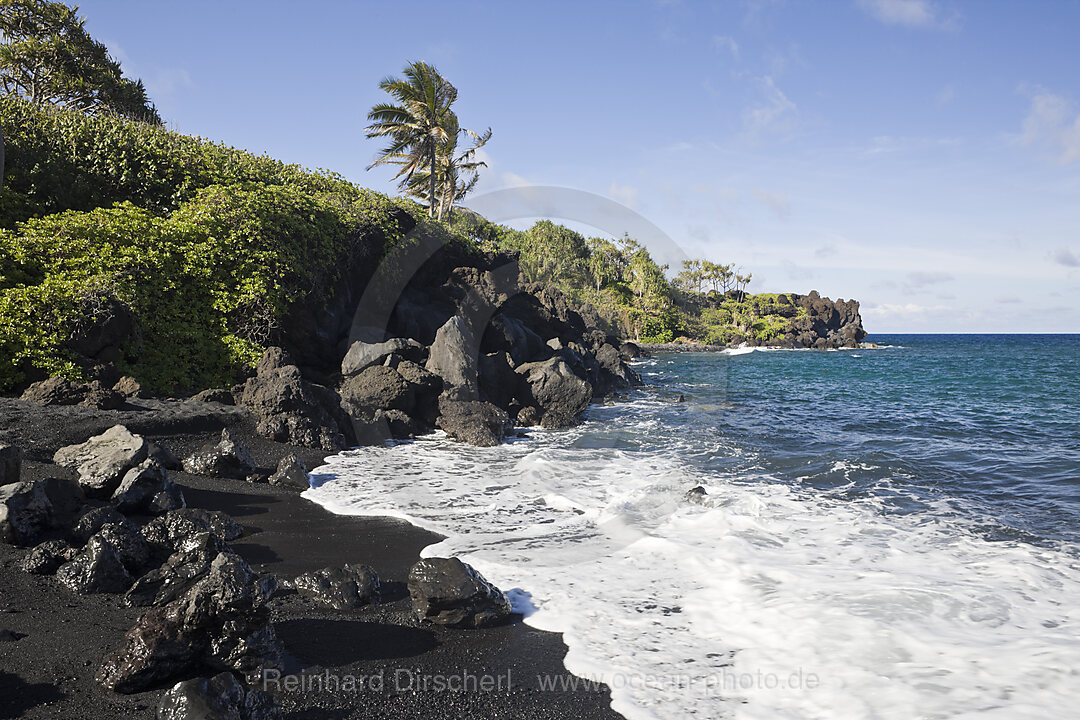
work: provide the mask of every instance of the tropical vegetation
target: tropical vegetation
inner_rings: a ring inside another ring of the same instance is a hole
[[[91,37],[85,29],[85,22],[78,14],[78,8],[47,0],[0,0],[0,31],[4,40],[0,47],[0,86],[5,94],[20,96],[37,105],[49,103],[94,114],[112,114],[160,125],[161,120],[154,106],[149,101],[142,81],[124,78],[119,62],[112,57],[105,46]]]
[[[458,118],[451,108],[457,97],[457,89],[439,73],[435,67],[425,62],[412,62],[403,69],[404,78],[386,77],[378,86],[390,95],[397,103],[379,103],[367,115],[372,124],[366,127],[368,138],[389,138],[389,143],[369,168],[389,164],[398,165],[399,169],[394,179],[399,181],[399,190],[428,203],[429,216],[444,219],[452,210],[454,203],[464,197],[476,184],[479,168],[486,167],[484,162],[476,160],[476,152],[491,138],[491,129],[481,134],[460,127]],[[474,145],[458,153],[458,139],[463,136],[472,139]]]

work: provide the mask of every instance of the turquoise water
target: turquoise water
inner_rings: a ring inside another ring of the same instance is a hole
[[[437,433],[408,443],[342,452],[312,474],[313,488],[304,495],[337,513],[398,516],[446,536],[424,555],[461,556],[506,591],[531,626],[564,633],[569,671],[610,685],[615,709],[629,718],[955,718],[1070,717],[1080,703],[1080,340],[1077,336],[871,336],[882,348],[828,352],[745,349],[720,353],[661,354],[637,364],[647,384],[619,402],[593,405],[581,427],[559,432],[538,430],[497,448],[470,448]],[[691,503],[686,492],[698,485],[708,494]]]
[[[648,378],[659,392],[685,395],[686,403],[671,409],[668,419],[670,433],[696,435],[704,446],[714,432],[743,450],[738,454],[714,452],[697,459],[706,472],[734,478],[764,472],[780,482],[791,482],[847,497],[871,494],[886,499],[889,512],[918,512],[943,499],[984,522],[987,537],[1019,537],[1035,542],[1080,541],[1080,335],[898,335],[867,338],[887,348],[846,352],[759,352],[727,358],[690,354],[659,357],[661,373]]]

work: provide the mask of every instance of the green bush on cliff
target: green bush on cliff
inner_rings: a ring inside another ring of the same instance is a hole
[[[10,195],[0,203],[0,225],[8,227],[35,214],[46,214],[69,210],[87,210],[126,201],[161,214],[174,210],[193,197],[201,187],[249,182],[293,186],[313,195],[335,195],[353,200],[360,196],[360,189],[331,172],[312,173],[291,165],[199,138],[168,131],[162,127],[103,115],[91,116],[46,105],[39,106],[9,95],[0,97],[0,116],[5,138],[5,192]]]
[[[0,294],[0,351],[8,361],[0,369],[0,388],[9,389],[31,368],[69,376],[78,376],[69,340],[84,327],[120,310],[131,315],[136,329],[125,349],[121,367],[157,391],[215,386],[232,382],[239,370],[256,362],[292,302],[311,296],[323,298],[351,253],[351,244],[392,230],[383,222],[395,205],[385,197],[369,192],[348,206],[310,195],[295,187],[250,183],[206,188],[165,218],[129,203],[85,212],[70,211],[28,221],[16,231],[0,231],[0,266],[4,271]]]

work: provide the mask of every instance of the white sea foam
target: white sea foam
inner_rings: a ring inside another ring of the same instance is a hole
[[[902,516],[886,514],[876,499],[848,500],[761,478],[700,477],[682,458],[691,448],[637,449],[657,431],[662,403],[645,400],[591,411],[592,422],[570,432],[533,432],[531,438],[488,449],[465,447],[439,434],[391,447],[361,449],[337,455],[316,471],[306,497],[342,514],[393,515],[448,536],[424,551],[427,556],[460,555],[511,595],[531,626],[564,633],[569,671],[611,685],[614,708],[629,718],[944,718],[948,717],[1039,718],[1072,716],[1080,703],[1080,567],[1073,552],[1010,542],[989,542],[966,530],[948,510]],[[684,491],[701,483],[709,493],[702,505],[685,502]],[[839,461],[834,471],[855,469]]]

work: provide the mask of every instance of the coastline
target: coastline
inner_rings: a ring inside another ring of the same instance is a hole
[[[230,544],[259,573],[270,573],[282,579],[331,565],[361,563],[373,566],[383,582],[382,603],[348,611],[327,610],[287,591],[270,600],[273,621],[286,649],[284,684],[269,685],[289,718],[450,717],[480,716],[620,718],[610,707],[610,691],[595,684],[574,685],[575,690],[542,689],[543,679],[570,677],[562,663],[568,649],[559,635],[527,628],[518,618],[506,625],[480,630],[461,630],[421,624],[413,618],[404,579],[422,549],[440,537],[397,519],[335,515],[287,488],[174,472],[171,476],[183,489],[189,507],[226,511],[245,527],[245,535]],[[154,717],[163,688],[134,695],[115,695],[96,683],[93,676],[103,655],[114,650],[141,612],[114,595],[73,595],[50,578],[25,574],[16,566],[27,550],[0,544],[0,629],[15,633],[17,641],[0,643],[0,717]],[[295,452],[312,469],[331,453],[272,442],[256,434],[253,419],[241,408],[209,403],[135,399],[119,410],[107,411],[67,406],[47,406],[0,398],[0,441],[24,448],[23,479],[71,476],[69,471],[50,462],[53,451],[120,423],[182,456],[213,440],[226,426],[248,447],[261,470],[270,470],[288,452]],[[288,688],[287,676],[298,678],[298,687]]]

